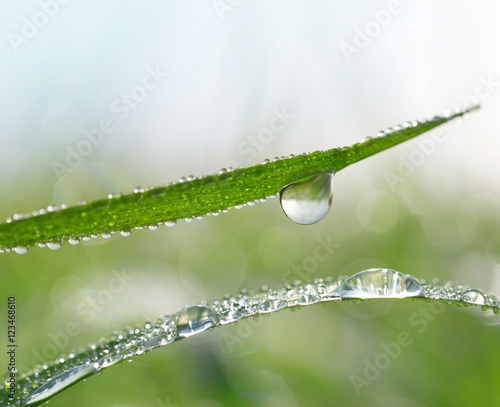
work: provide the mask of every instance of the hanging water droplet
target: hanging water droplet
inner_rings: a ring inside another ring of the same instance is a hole
[[[16,253],[20,255],[26,254],[28,250],[26,247],[18,246],[20,247],[14,247],[12,250]]]
[[[52,250],[56,250],[60,248],[62,246],[58,243],[54,242],[47,242],[47,247]]]
[[[77,245],[81,242],[77,239],[70,238],[69,241],[68,239],[69,244],[73,245]]]
[[[129,231],[122,231],[120,232],[123,237],[127,237],[130,236],[131,232]]]
[[[167,227],[174,227],[176,225],[176,221],[174,220],[169,220],[171,221],[166,221],[165,224]]]
[[[486,303],[484,294],[480,291],[476,289],[471,289],[464,291],[464,292],[461,297],[461,300],[465,302],[480,305],[482,305]]]
[[[106,239],[110,239],[111,238],[111,234],[109,233],[105,233],[101,234],[102,238]]]
[[[97,363],[92,363],[75,367],[64,372],[52,378],[46,382],[36,390],[30,396],[26,401],[26,405],[37,403],[46,399],[61,391],[71,385],[95,373],[101,366]]]
[[[158,226],[156,225],[151,225],[147,228],[149,228],[149,230],[154,231],[158,229]]]
[[[324,173],[312,177],[304,181],[290,184],[283,189],[280,194],[280,200],[283,211],[289,218],[296,223],[309,225],[317,222],[326,216],[331,206],[333,195],[333,173]]]
[[[348,298],[370,299],[373,298],[398,298],[419,297],[423,296],[423,290],[419,283],[410,276],[394,270],[380,269],[371,269],[360,272],[352,276],[346,280],[335,289],[332,294],[339,296],[343,299]]]
[[[179,314],[176,321],[177,331],[177,335],[182,338],[187,337],[202,332],[215,326],[218,322],[219,318],[215,310],[207,306],[201,305],[197,305],[186,308],[182,311]]]

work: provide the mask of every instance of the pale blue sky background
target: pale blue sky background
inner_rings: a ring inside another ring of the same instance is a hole
[[[76,198],[66,187],[57,187],[57,177],[51,166],[53,162],[65,163],[68,147],[75,148],[84,138],[82,130],[95,128],[103,118],[110,118],[117,126],[78,166],[66,184],[82,183],[76,194],[83,198],[94,198],[85,185],[103,181],[103,190],[121,190],[138,185],[162,184],[190,174],[203,175],[235,162],[244,167],[269,157],[349,145],[390,125],[437,114],[473,95],[482,78],[500,82],[499,46],[500,30],[498,23],[500,5],[496,2],[402,1],[388,25],[348,62],[341,50],[342,43],[352,44],[357,31],[376,19],[373,13],[388,9],[388,1],[357,2],[253,1],[227,7],[220,16],[215,8],[229,2],[131,1],[86,2],[72,0],[54,10],[54,1],[47,1],[54,15],[44,22],[41,3],[0,1],[0,126],[0,183],[4,199],[41,196],[58,201]],[[410,178],[446,194],[446,184],[496,190],[500,176],[498,111],[500,94],[498,85],[484,103],[484,108],[467,119]],[[123,121],[111,110],[112,102],[142,83],[149,67],[158,67],[169,74]],[[390,190],[383,174],[388,170],[397,172],[398,157],[406,157],[417,147],[410,143],[364,163],[358,170],[367,173],[371,184]],[[250,154],[243,144],[269,124],[275,110],[285,108],[295,116],[286,128]],[[11,34],[22,35],[26,21],[43,21],[36,34],[15,49]],[[440,170],[447,174],[436,183],[436,172]]]

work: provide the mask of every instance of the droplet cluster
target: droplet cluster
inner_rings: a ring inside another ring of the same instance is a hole
[[[221,325],[234,323],[242,319],[280,311],[284,309],[295,309],[310,305],[332,301],[344,301],[393,298],[419,298],[431,301],[442,301],[459,305],[479,305],[484,310],[492,310],[497,314],[500,309],[499,297],[485,294],[478,290],[446,283],[442,284],[436,280],[429,284],[397,271],[388,269],[369,269],[356,274],[348,278],[334,278],[318,279],[303,283],[299,281],[274,289],[265,286],[258,292],[244,290],[237,295],[227,295],[223,298],[212,302],[186,307],[178,313],[170,316],[160,316],[155,322],[147,321],[144,325],[114,333],[108,340],[104,339],[83,349],[62,356],[51,364],[38,367],[33,371],[20,377],[17,383],[17,393],[21,398],[18,405],[22,402],[28,405],[45,400],[72,384],[115,364],[121,364],[125,360],[129,361],[154,349],[206,331]],[[0,389],[0,403],[6,403],[7,392]]]
[[[180,219],[171,219],[164,222],[159,222],[154,224],[134,227],[130,230],[115,230],[100,234],[91,234],[87,236],[72,236],[61,239],[49,241],[42,241],[35,244],[42,249],[46,247],[52,250],[56,250],[60,248],[63,242],[67,241],[70,245],[77,246],[81,241],[86,242],[100,237],[106,240],[112,238],[116,233],[120,233],[122,237],[127,237],[131,235],[132,230],[144,230],[147,229],[154,231],[163,225],[169,228],[175,227]],[[228,213],[230,209],[241,209],[248,206],[253,206],[257,203],[262,203],[270,199],[276,198],[279,194],[270,195],[265,198],[257,199],[230,207],[201,215],[185,218],[183,218],[185,222],[189,223],[195,220],[201,220],[210,215],[216,217],[223,213]],[[43,215],[50,212],[55,212],[69,208],[69,205],[63,204],[59,206],[55,205],[50,205],[45,209],[41,209],[30,214],[15,214],[5,220],[5,223],[10,223],[34,216]],[[13,252],[22,255],[28,252],[29,247],[25,246],[8,247],[0,245],[0,254],[3,253]],[[173,182],[163,186],[165,187],[193,181],[199,179],[191,175],[189,176],[180,178],[177,183]],[[158,187],[151,187],[143,188],[137,187],[133,190],[133,194],[144,193]],[[107,199],[111,200],[121,197],[123,194],[108,194]],[[234,169],[230,168],[223,168],[219,174],[230,172]],[[294,156],[292,155],[288,157],[277,157],[271,161],[289,158]],[[83,201],[72,206],[80,206],[88,203]]]

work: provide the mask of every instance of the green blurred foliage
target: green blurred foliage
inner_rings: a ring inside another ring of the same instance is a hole
[[[500,294],[498,197],[483,195],[470,186],[457,192],[452,200],[432,196],[411,177],[394,192],[379,179],[370,188],[362,187],[358,172],[347,170],[337,176],[333,208],[323,222],[307,227],[294,224],[283,215],[277,199],[219,216],[152,231],[134,231],[129,238],[94,239],[75,247],[65,244],[57,251],[33,248],[24,257],[11,253],[0,255],[1,297],[16,296],[18,329],[18,365],[22,373],[44,359],[48,361],[110,335],[113,330],[178,311],[181,307],[245,289],[258,289],[263,283],[273,287],[294,279],[347,275],[372,267],[388,267],[429,280],[437,277]],[[429,303],[411,300],[346,304],[330,303],[240,322],[159,349],[120,367],[113,367],[61,393],[49,401],[51,406],[142,406],[146,407],[291,406],[369,405],[374,406],[475,405],[498,406],[499,316],[473,308],[445,306],[436,313]],[[380,371],[368,380],[364,373],[368,364],[386,362],[384,347],[398,340],[400,332],[408,332],[410,343]],[[317,256],[321,242],[332,242],[329,256]],[[357,392],[352,382],[352,374],[368,381]],[[0,208],[3,218],[10,214],[14,204],[6,201]],[[46,206],[47,202],[33,199],[29,204],[31,210]],[[7,341],[2,329],[2,344]],[[117,272],[123,277],[117,284]]]

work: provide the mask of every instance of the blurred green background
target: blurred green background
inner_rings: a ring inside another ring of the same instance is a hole
[[[354,44],[357,33],[390,6],[382,1],[360,3],[283,1],[232,4],[221,16],[220,2],[199,2],[195,8],[173,2],[122,2],[61,4],[57,13],[26,43],[13,47],[9,33],[21,35],[25,17],[31,22],[41,6],[0,2],[0,21],[2,29],[0,140],[0,218],[45,207],[49,204],[72,203],[176,180],[181,176],[209,174],[227,166],[248,166],[270,157],[349,145],[391,125],[432,115],[480,97],[483,109],[444,127],[440,141],[426,134],[336,174],[333,207],[326,218],[314,226],[295,225],[283,215],[277,199],[218,216],[153,231],[135,231],[127,238],[96,239],[73,247],[66,243],[57,251],[32,247],[26,255],[0,254],[0,297],[16,296],[20,372],[110,335],[112,331],[228,293],[307,278],[347,275],[372,267],[387,267],[428,280],[454,281],[500,295],[499,94],[499,3],[400,1],[401,10],[348,61],[341,44]],[[49,401],[52,406],[176,407],[267,406],[357,406],[498,405],[499,316],[476,309],[451,306],[436,308],[419,300],[322,305],[239,322],[160,349],[74,386]],[[67,164],[67,156],[104,117],[112,119],[117,128],[69,171],[56,174],[53,163]],[[145,80],[149,68],[158,66],[169,75],[123,118],[116,108]],[[385,362],[386,350],[405,331],[411,343],[379,371],[365,379],[366,365]],[[277,110],[293,115],[282,131],[265,135]],[[326,259],[314,257],[321,240],[333,246]],[[353,374],[368,381],[360,387],[353,386]],[[0,344],[7,345],[2,327]],[[1,369],[7,364],[2,350]]]
[[[409,178],[404,186],[412,201],[378,188],[366,190],[360,182],[360,171],[353,167],[338,174],[333,209],[323,221],[308,228],[291,223],[282,212],[277,200],[191,223],[181,222],[171,230],[163,226],[156,231],[135,231],[129,239],[117,235],[108,241],[100,238],[73,248],[67,244],[57,251],[32,247],[27,255],[5,254],[1,257],[2,277],[1,296],[16,295],[18,306],[19,366],[29,367],[84,345],[122,328],[192,304],[246,288],[257,289],[263,284],[275,286],[294,279],[347,275],[372,267],[389,267],[429,280],[437,277],[499,293],[500,224],[497,217],[498,203],[493,196],[466,193],[464,188],[457,189],[457,201],[447,205],[431,204],[433,197],[422,192],[418,184]],[[465,405],[473,401],[492,406],[499,401],[495,385],[498,375],[498,316],[476,309],[447,306],[435,312],[431,305],[420,301],[405,300],[347,304],[334,303],[243,321],[167,346],[119,367],[113,367],[61,393],[50,401],[51,405],[169,406],[215,406],[250,405],[273,406],[337,405]],[[369,385],[358,388],[359,396],[351,381],[351,374],[363,378],[367,360],[372,363],[404,330],[409,333],[411,342]],[[314,256],[320,241],[331,242],[331,254],[325,259]],[[67,332],[68,323],[77,326],[78,336]],[[418,323],[413,314],[432,316],[418,318]],[[369,160],[384,160],[383,154]],[[370,167],[369,161],[358,165]]]

